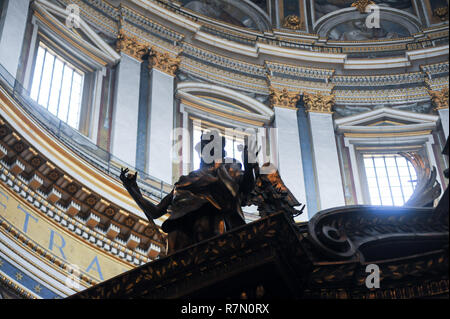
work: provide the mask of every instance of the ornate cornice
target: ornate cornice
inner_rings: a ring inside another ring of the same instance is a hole
[[[123,30],[120,30],[117,39],[116,48],[118,52],[122,52],[136,59],[142,63],[142,57],[149,52],[148,46],[141,42],[135,37],[127,35]]]
[[[435,110],[444,109],[448,109],[449,107],[449,89],[450,88],[446,87],[439,91],[434,91],[430,89],[428,91],[435,106]]]
[[[304,92],[303,96],[306,112],[322,113],[326,113],[333,114],[332,108],[335,100],[335,96],[331,94],[329,95],[323,95],[320,93],[315,94]]]
[[[193,45],[185,42],[182,43],[183,55],[183,62],[187,58],[193,58],[203,63],[207,63],[210,65],[221,67],[230,71],[237,71],[242,74],[247,74],[250,76],[255,77],[255,76],[266,79],[267,71],[264,65],[260,65],[246,62],[236,59],[231,58]]]
[[[359,12],[361,13],[365,13],[366,9],[369,5],[371,5],[376,4],[372,1],[368,0],[358,0],[351,4],[352,7],[356,7]]]
[[[296,108],[297,103],[300,98],[300,93],[298,92],[291,92],[286,89],[279,90],[271,87],[270,90],[270,99],[271,107],[282,107],[292,109],[297,109],[297,106]]]
[[[162,6],[158,12],[150,10],[162,19],[168,19],[172,16],[179,15],[177,19],[172,19],[177,25],[201,32],[191,38],[206,40],[216,47],[223,47],[224,43],[217,41],[211,42],[209,37],[214,36],[246,46],[252,47],[249,52],[253,55],[261,43],[271,46],[270,51],[278,54],[283,52],[277,52],[281,47],[311,51],[312,48],[317,53],[332,53],[347,54],[367,52],[393,51],[422,49],[429,46],[440,46],[443,42],[431,43],[428,39],[424,41],[421,37],[412,36],[392,39],[380,39],[364,40],[364,43],[371,42],[375,45],[358,45],[359,41],[334,41],[328,40],[325,44],[317,42],[319,38],[317,34],[301,33],[295,32],[305,21],[303,16],[288,16],[285,20],[286,24],[284,29],[279,32],[275,28],[275,37],[267,36],[263,33],[248,29],[234,26],[230,27],[220,21],[212,19],[200,20],[194,17],[195,13],[176,6],[165,6],[162,1],[149,0],[147,1],[134,1],[138,7],[145,8],[152,2],[152,6]],[[125,29],[130,34],[134,34],[147,42],[160,47],[166,51],[172,52],[190,40],[185,39],[185,35],[176,31],[169,24],[162,22],[156,22],[152,15],[144,14],[134,6],[130,7],[124,4],[115,6],[104,0],[87,1],[83,0],[61,0],[65,5],[73,3],[79,6],[82,17],[96,25],[96,27],[109,36],[114,36],[118,29]],[[430,39],[436,37],[444,38],[448,30],[442,30],[443,26],[422,29]],[[362,12],[374,1],[366,0],[354,0],[353,6]],[[445,19],[447,7],[438,8],[435,17]],[[174,11],[175,15],[169,14],[167,10]],[[316,59],[318,55],[314,54],[310,56]],[[350,43],[355,43],[355,45],[349,46]]]
[[[174,76],[179,68],[181,61],[180,57],[174,57],[166,53],[161,53],[157,51],[152,48],[149,55],[149,68],[154,68],[169,75]]]
[[[285,17],[283,21],[283,27],[286,28],[293,30],[299,30],[303,28],[304,26],[304,22],[296,15],[290,15],[286,17]]]
[[[145,233],[146,228],[151,228],[146,221],[137,217],[90,188],[99,184],[106,187],[100,189],[107,194],[111,193],[119,198],[121,189],[120,184],[115,183],[94,173],[90,167],[78,163],[78,159],[61,157],[57,159],[64,164],[68,160],[78,171],[89,172],[89,178],[85,179],[83,183],[66,172],[32,146],[31,141],[26,140],[15,131],[15,127],[26,127],[39,137],[46,136],[43,131],[35,131],[29,122],[18,122],[11,120],[13,124],[5,122],[0,116],[0,158],[3,164],[0,164],[0,176],[2,165],[6,165],[12,177],[18,183],[17,187],[27,189],[30,193],[29,198],[35,198],[40,203],[47,201],[50,209],[61,222],[69,218],[77,220],[72,230],[80,229],[90,236],[105,243],[104,249],[118,249],[119,238],[127,241],[120,250],[130,256],[134,256],[142,261],[147,262],[149,257],[154,258],[151,244],[156,245],[163,251],[165,239],[158,229],[155,236],[148,237]],[[19,110],[18,106],[13,107],[9,102],[9,97],[0,95],[0,110]],[[59,147],[53,140],[48,149],[48,153],[68,154],[67,150]],[[132,235],[139,236],[140,247],[134,247]],[[134,218],[135,223],[131,226],[125,223],[126,218]],[[15,118],[15,113],[7,113],[11,118]],[[44,137],[43,144],[48,145]],[[7,139],[11,145],[4,143]],[[66,222],[66,228],[71,226]],[[80,237],[84,234],[79,232]],[[120,218],[121,222],[117,222]]]

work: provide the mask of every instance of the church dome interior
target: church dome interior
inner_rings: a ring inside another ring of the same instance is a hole
[[[428,251],[442,249],[440,239],[448,235],[448,208],[441,207],[448,193],[449,77],[448,0],[1,0],[0,5],[0,299],[61,299],[82,294],[91,288],[152,264],[168,264],[175,248],[187,254],[184,246],[179,246],[163,225],[192,222],[186,217],[175,218],[181,204],[194,211],[200,203],[212,210],[234,205],[216,227],[214,236],[234,236],[232,230],[259,225],[264,232],[264,222],[283,210],[300,236],[283,235],[286,240],[306,240],[305,249],[320,250],[310,268],[312,286],[302,292],[302,296],[345,296],[326,283],[325,270],[312,270],[323,255],[346,262],[364,254],[367,260],[392,259],[403,249],[402,258],[425,254],[425,245],[403,245],[392,253],[385,242],[372,245],[354,236],[344,243],[342,230],[358,218],[376,228],[367,218],[395,208],[408,219],[408,207],[419,217],[428,211],[441,216],[446,209],[446,222]],[[201,145],[205,133],[212,131],[224,139],[225,158],[235,159],[225,165],[227,175],[213,164],[205,165]],[[442,278],[434,279],[438,288],[428,295],[448,296],[448,273]],[[239,195],[250,170],[256,175],[255,188]],[[256,166],[250,165],[246,157],[251,139],[254,143]],[[393,214],[392,221],[399,233],[404,225]],[[265,292],[279,290],[275,280],[267,285]],[[274,269],[255,266],[255,274],[266,273]],[[419,227],[404,238],[421,237]],[[218,179],[222,184],[219,192],[209,184]],[[263,291],[256,285],[250,294],[256,298]],[[167,199],[172,201],[167,211],[158,210]],[[354,290],[354,296],[370,296],[361,290]],[[223,282],[210,286],[227,291]],[[167,290],[158,296],[172,297]],[[218,200],[212,192],[224,195]],[[367,241],[378,241],[374,234]]]

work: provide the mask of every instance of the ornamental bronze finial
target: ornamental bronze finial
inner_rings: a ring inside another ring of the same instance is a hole
[[[294,30],[299,30],[303,28],[304,26],[304,22],[296,15],[290,15],[286,17],[285,16],[282,27]]]
[[[351,4],[352,7],[356,7],[360,13],[364,13],[366,12],[366,8],[370,5],[374,5],[375,4],[373,1],[367,0],[358,0]]]

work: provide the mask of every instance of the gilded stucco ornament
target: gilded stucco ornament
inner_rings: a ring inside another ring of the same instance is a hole
[[[270,96],[271,106],[273,107],[277,106],[278,107],[282,107],[295,109],[298,101],[300,98],[300,94],[296,92],[291,92],[284,88],[283,90],[279,90],[272,88],[270,88]]]
[[[429,89],[428,91],[431,97],[431,99],[435,105],[436,110],[448,108],[449,106],[449,89],[450,88],[446,87],[439,91],[434,91]]]
[[[116,47],[118,52],[123,52],[128,55],[142,62],[142,57],[149,51],[147,46],[139,41],[136,37],[129,36],[121,29],[117,38],[117,42]]]
[[[299,30],[303,28],[304,24],[302,20],[296,15],[290,15],[286,17],[285,17],[283,21],[283,27],[286,28],[294,30]]]
[[[364,13],[366,12],[366,8],[370,5],[374,5],[375,4],[373,1],[367,0],[358,0],[351,4],[352,7],[356,7],[357,9],[360,13]]]
[[[177,57],[173,57],[167,53],[161,53],[157,51],[152,49],[149,56],[149,68],[154,68],[172,76],[174,76],[178,69],[181,61],[181,59]]]
[[[433,15],[437,16],[441,21],[445,21],[449,19],[449,14],[448,7],[438,7],[440,8],[436,8],[433,12]]]
[[[333,113],[332,108],[334,104],[335,100],[335,95],[323,95],[320,93],[315,94],[304,92],[303,97],[305,105],[306,112],[325,113]]]

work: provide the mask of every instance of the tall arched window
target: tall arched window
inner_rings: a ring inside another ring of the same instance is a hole
[[[256,134],[261,139],[268,139],[266,131],[266,127],[271,123],[274,115],[272,110],[260,102],[248,96],[230,89],[209,84],[193,82],[184,82],[177,85],[177,97],[180,102],[180,109],[181,121],[184,129],[189,132],[188,136],[183,137],[183,173],[185,174],[194,169],[198,169],[200,164],[200,158],[198,153],[194,148],[200,142],[202,131],[206,131],[212,129],[218,130],[221,136],[224,136],[226,140],[225,150],[226,156],[241,161],[241,153],[237,147],[245,142],[243,137]]]

